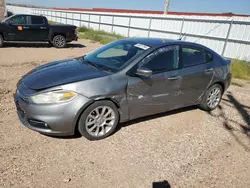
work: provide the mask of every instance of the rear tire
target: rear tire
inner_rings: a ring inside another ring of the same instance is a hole
[[[63,35],[56,35],[53,39],[53,46],[57,48],[64,48],[66,45],[67,44],[66,39]]]
[[[98,101],[89,106],[82,114],[79,120],[78,127],[79,133],[80,131],[81,135],[90,140],[98,140],[103,139],[111,135],[115,130],[119,121],[119,115],[118,110],[116,106],[113,102],[105,100],[102,101]]]
[[[0,47],[3,47],[4,43],[4,41],[2,35],[0,33]]]
[[[222,99],[223,91],[222,87],[218,84],[214,84],[206,91],[199,107],[200,107],[200,109],[207,111],[212,111],[216,109],[220,103],[221,99]]]

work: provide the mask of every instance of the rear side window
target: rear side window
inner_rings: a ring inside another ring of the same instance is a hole
[[[44,24],[44,19],[42,17],[32,16],[31,19],[32,24],[36,25],[40,25]]]
[[[182,54],[183,66],[186,67],[193,66],[201,64],[208,62],[208,59],[212,59],[211,53],[210,55],[202,49],[193,47],[183,47],[182,50]]]
[[[205,52],[206,54],[206,58],[207,62],[211,62],[213,59],[213,55],[209,52]]]
[[[142,67],[147,68],[153,71],[153,73],[168,71],[174,70],[179,68],[179,46],[166,46],[168,47],[164,47],[157,50],[151,54],[149,55],[143,60],[144,64]]]

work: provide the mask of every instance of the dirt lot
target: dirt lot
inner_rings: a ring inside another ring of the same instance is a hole
[[[228,188],[241,187],[250,188],[250,85],[246,83],[244,87],[231,86],[229,91],[225,93],[224,98],[219,109],[210,114],[193,107],[183,109],[122,124],[116,134],[102,141],[91,142],[82,137],[58,138],[48,137],[32,131],[22,126],[19,122],[16,114],[12,96],[19,78],[34,67],[53,60],[79,56],[100,46],[99,44],[81,40],[81,45],[72,44],[69,48],[60,50],[44,45],[38,49],[38,45],[24,44],[8,45],[0,50],[0,177],[0,187],[86,187],[90,188],[103,187],[130,187],[143,188],[152,187],[153,182],[167,181],[171,187],[209,187]]]

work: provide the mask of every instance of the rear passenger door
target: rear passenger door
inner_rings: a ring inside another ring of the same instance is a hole
[[[49,24],[48,26],[47,22],[44,17],[38,16],[30,16],[30,23],[29,28],[30,36],[32,41],[48,41],[49,29]]]
[[[183,96],[183,99],[184,105],[189,105],[196,104],[208,87],[213,77],[214,73],[213,60],[213,55],[201,47],[194,45],[183,45],[181,49],[182,67],[183,67],[181,71],[182,81],[181,88]]]

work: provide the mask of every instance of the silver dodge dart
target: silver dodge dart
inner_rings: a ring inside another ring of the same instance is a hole
[[[77,130],[85,137],[90,140],[98,140],[107,137],[113,133],[119,123],[142,117],[192,105],[197,105],[202,109],[208,111],[214,110],[219,104],[223,94],[228,87],[231,81],[231,72],[230,67],[231,61],[222,57],[215,52],[208,48],[199,44],[181,41],[182,40],[171,40],[147,38],[132,38],[130,39],[119,40],[102,47],[84,56],[72,59],[62,60],[46,64],[36,68],[21,78],[17,85],[17,89],[14,98],[19,118],[23,125],[31,129],[47,135],[73,135]]]

